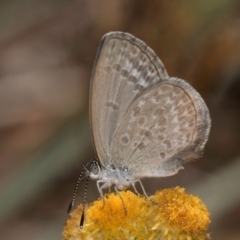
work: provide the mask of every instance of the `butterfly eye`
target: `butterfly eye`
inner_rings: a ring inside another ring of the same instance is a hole
[[[91,168],[91,173],[95,175],[99,175],[100,169],[98,164],[96,163],[92,165]]]

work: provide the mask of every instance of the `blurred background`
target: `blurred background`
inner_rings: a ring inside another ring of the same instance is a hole
[[[101,37],[108,31],[122,31],[129,32],[146,42],[157,54],[163,62],[170,76],[176,76],[187,80],[203,97],[209,107],[212,120],[212,128],[205,152],[202,158],[185,166],[185,170],[172,177],[142,181],[149,195],[162,188],[180,186],[185,188],[187,193],[198,195],[207,206],[211,214],[212,223],[209,230],[213,239],[240,239],[240,192],[239,188],[240,176],[240,2],[236,0],[204,0],[200,1],[182,0],[165,1],[161,0],[90,0],[67,1],[57,0],[1,0],[0,5],[0,240],[61,239],[61,232],[68,215],[66,211],[71,199],[76,181],[81,170],[83,162],[88,162],[94,155],[88,121],[88,103],[89,81],[94,60]],[[89,203],[100,197],[95,182],[91,182],[87,197]],[[81,203],[83,194],[84,185],[80,189],[75,203]]]

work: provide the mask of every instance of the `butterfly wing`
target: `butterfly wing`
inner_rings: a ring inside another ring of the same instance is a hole
[[[169,78],[162,81],[150,89],[146,90],[137,98],[132,102],[119,127],[115,132],[110,150],[114,165],[118,167],[128,166],[136,178],[149,177],[157,177],[173,175],[182,167],[182,163],[189,161],[200,156],[208,138],[211,123],[210,122],[209,112],[203,100],[196,90],[191,87],[186,81],[175,78]]]
[[[133,101],[141,95],[143,91],[152,87],[167,78],[168,76],[163,64],[151,49],[142,41],[127,33],[117,32],[113,32],[107,34],[102,38],[93,69],[91,81],[90,102],[90,113],[92,133],[96,152],[103,165],[110,164],[112,160],[111,147],[116,131],[125,117],[126,120],[126,115],[129,108]]]

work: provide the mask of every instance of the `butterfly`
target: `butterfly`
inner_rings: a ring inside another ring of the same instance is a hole
[[[92,133],[92,137],[97,158],[93,159],[85,169],[85,174],[92,179],[96,179],[98,189],[103,199],[103,190],[113,185],[116,192],[121,189],[131,186],[135,187],[135,183],[139,182],[145,195],[147,195],[141,183],[141,178],[164,177],[173,175],[183,168],[183,164],[201,156],[208,138],[211,125],[211,121],[208,109],[204,101],[197,91],[186,81],[178,78],[169,76],[163,64],[151,48],[142,41],[128,33],[120,32],[110,32],[103,36],[97,54],[92,73],[90,92],[90,122]]]

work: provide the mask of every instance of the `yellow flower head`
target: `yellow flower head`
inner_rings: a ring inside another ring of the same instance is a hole
[[[93,240],[130,239],[139,240],[143,239],[174,240],[178,239],[185,240],[202,240],[209,239],[209,235],[207,229],[210,222],[209,213],[204,205],[198,197],[186,194],[182,188],[177,187],[173,189],[166,189],[158,192],[149,200],[142,196],[138,196],[129,191],[121,191],[120,193],[124,202],[127,212],[126,214],[120,197],[112,193],[105,196],[105,205],[103,208],[103,200],[96,201],[88,207],[86,207],[85,218],[83,229],[80,229],[79,225],[82,212],[82,205],[79,205],[70,215],[63,232],[64,240],[95,239]]]

